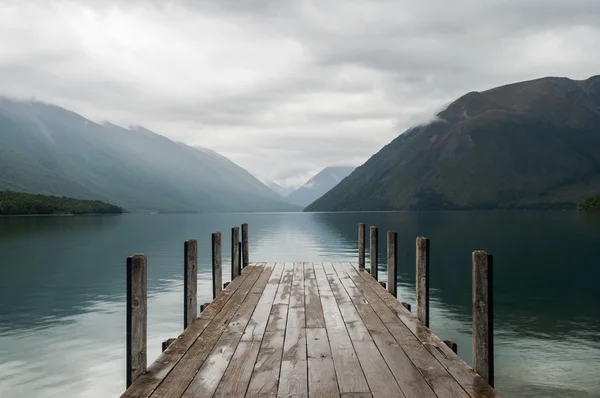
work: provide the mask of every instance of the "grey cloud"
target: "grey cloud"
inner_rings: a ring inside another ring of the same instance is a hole
[[[455,98],[471,90],[482,90],[506,83],[549,75],[582,79],[598,73],[600,40],[600,3],[596,0],[461,0],[451,3],[441,0],[407,1],[385,0],[342,1],[216,0],[108,0],[100,3],[92,0],[58,0],[54,3],[11,0],[12,14],[0,13],[0,94],[36,98],[60,104],[95,120],[109,119],[123,125],[140,124],[177,140],[221,151],[261,178],[298,183],[329,164],[360,164],[405,129],[429,118]],[[22,20],[30,22],[24,30]]]

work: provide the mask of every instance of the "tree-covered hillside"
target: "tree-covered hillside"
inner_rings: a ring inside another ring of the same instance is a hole
[[[125,211],[120,207],[99,201],[87,200],[79,200],[71,198],[53,196],[29,194],[10,191],[0,191],[0,215],[39,215],[62,214],[119,214]]]

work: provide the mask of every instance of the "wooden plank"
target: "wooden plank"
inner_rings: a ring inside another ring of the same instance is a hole
[[[364,269],[365,267],[365,224],[363,223],[359,223],[358,226],[358,265],[360,269]]]
[[[369,387],[366,381],[338,306],[333,295],[324,270],[322,266],[315,264],[314,269],[325,320],[326,328],[330,344],[336,375],[341,393],[370,393]]]
[[[227,369],[241,339],[243,332],[246,327],[268,281],[273,270],[273,264],[267,264],[264,267],[258,279],[233,316],[226,329],[220,336],[214,347],[187,388],[182,396],[182,398],[212,396],[215,392],[226,370]]]
[[[221,310],[226,310],[224,307],[234,295],[237,290],[253,272],[256,272],[257,267],[253,266],[246,269],[242,276],[234,281],[203,311],[181,335],[177,337],[173,343],[169,345],[165,351],[153,362],[145,373],[138,377],[134,383],[121,397],[125,398],[140,397],[148,397],[171,371],[175,367],[182,357]]]
[[[295,263],[294,265],[293,278],[289,302],[289,305],[287,321],[287,328],[305,327],[304,289],[304,263]]]
[[[418,237],[416,240],[416,308],[417,318],[427,327],[429,327],[430,300],[429,291],[429,259],[430,243],[428,238]]]
[[[283,274],[276,296],[273,303],[274,305],[283,304],[288,305],[290,298],[294,269],[294,263],[285,263],[284,267]]]
[[[254,397],[273,396],[277,395],[278,386],[284,342],[285,330],[277,330],[279,331],[266,332],[262,342],[247,391],[246,398]]]
[[[289,306],[280,373],[278,392],[278,396],[307,396],[308,392],[308,363],[306,355],[306,342],[304,308],[304,263],[294,263],[293,278],[289,302]]]
[[[221,232],[217,232],[212,234],[212,268],[213,290],[213,298],[217,297],[220,292],[222,288],[222,266],[221,243]]]
[[[238,345],[226,371],[221,380],[213,397],[243,397],[246,393],[261,344],[261,340],[254,340],[250,341],[241,341]]]
[[[365,272],[358,272],[356,268],[349,264],[344,264],[349,274],[353,276],[353,281],[357,275],[368,284],[371,288],[396,315],[402,323],[396,321],[388,323],[384,322],[394,337],[404,349],[405,342],[412,342],[415,336],[422,345],[447,371],[471,397],[501,397],[482,377],[476,373],[459,357],[404,307],[375,281]],[[380,315],[380,311],[376,312]]]
[[[307,352],[308,360],[308,375],[309,397],[335,397],[339,396],[339,390],[332,356],[326,329],[324,328],[314,328],[306,329]]]
[[[239,261],[239,227],[236,226],[231,228],[231,281],[241,273],[241,265]]]
[[[390,293],[395,297],[397,297],[397,234],[396,232],[388,231],[387,238],[387,288]]]
[[[229,323],[233,315],[237,312],[264,269],[263,267],[249,267],[249,272],[242,285],[237,288],[231,297],[217,314],[213,314],[213,305],[222,296],[224,292],[219,295],[197,319],[201,319],[212,314],[212,318],[202,332],[176,364],[170,372],[158,386],[152,395],[152,398],[181,396],[209,355]],[[177,346],[177,340],[167,349],[166,353],[173,347]],[[228,287],[229,288],[240,278],[236,278]]]
[[[397,317],[391,320],[381,317],[382,314],[389,314],[391,310],[387,306],[374,290],[379,290],[389,297],[395,300],[390,294],[368,275],[361,275],[354,269],[349,266],[345,267],[351,278],[361,290],[377,314],[384,323],[386,327],[405,352],[408,357],[423,376],[438,397],[454,397],[467,396],[466,392],[439,362],[422,345],[415,337],[410,335],[410,331],[406,327]]]
[[[338,274],[326,275],[332,292],[341,314],[349,335],[352,341],[363,340],[372,340],[371,336],[362,319],[357,312],[353,303],[340,280]],[[333,270],[333,264],[329,264]]]
[[[184,324],[184,330],[188,327],[197,316],[197,310],[198,306],[197,301],[197,240],[189,240],[184,242]]]
[[[288,308],[293,277],[293,264],[287,263],[282,270],[280,280],[270,313],[266,329],[247,391],[246,397],[273,396],[277,394],[281,364],[284,346],[284,339],[287,320]]]
[[[126,387],[130,387],[134,380],[146,371],[147,365],[147,257],[143,254],[136,254],[132,257],[128,257],[126,262],[127,272],[127,292],[126,345]]]
[[[313,263],[304,263],[304,276],[305,298],[305,308],[306,328],[325,328],[325,322],[317,285],[315,276]]]
[[[370,229],[370,272],[372,276],[375,280],[378,280],[378,228],[375,226],[371,226]]]
[[[243,266],[244,268],[248,266],[249,264],[249,254],[248,229],[248,225],[249,224],[246,223],[242,224],[242,250]]]
[[[261,341],[265,332],[270,315],[274,299],[279,286],[280,281],[282,277],[284,264],[282,263],[276,263],[266,287],[264,289],[257,305],[245,329],[242,337],[242,341]]]
[[[373,341],[354,341],[354,348],[357,354],[371,391],[373,397],[380,397],[384,398],[393,397],[403,397],[405,396]]]
[[[486,381],[493,386],[494,382],[494,362],[493,339],[493,256],[483,251],[474,251],[472,254],[472,279],[473,353],[473,369]]]
[[[357,311],[363,320],[372,337],[374,342],[384,358],[404,395],[407,397],[422,398],[435,398],[436,396],[431,388],[386,327],[377,315],[375,311],[356,286],[345,270],[343,264],[334,264],[344,288],[351,297]]]

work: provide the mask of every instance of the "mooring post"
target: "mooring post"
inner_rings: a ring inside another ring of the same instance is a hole
[[[197,316],[197,240],[189,240],[184,242],[184,330],[188,327]]]
[[[170,345],[177,339],[175,338],[170,338],[162,342],[162,352],[164,352],[168,347]]]
[[[472,255],[472,300],[473,322],[473,369],[485,380],[492,386],[494,385],[494,363],[493,340],[493,256],[483,251],[474,251]]]
[[[221,292],[222,288],[222,268],[221,245],[221,232],[217,232],[212,234],[212,268],[213,290],[213,299]]]
[[[242,249],[243,267],[247,267],[249,264],[249,255],[248,234],[248,225],[249,224],[246,223],[242,224]]]
[[[375,226],[371,226],[370,229],[370,273],[372,277],[376,280],[378,280],[378,251],[377,253],[378,245],[378,228]]]
[[[242,242],[238,242],[238,261],[240,272],[241,273],[242,266],[243,262],[242,251]]]
[[[359,223],[358,226],[358,265],[359,271],[364,270],[365,268],[365,224],[363,223]]]
[[[417,318],[427,327],[429,327],[430,300],[429,291],[429,254],[430,246],[429,239],[424,237],[418,237],[416,240],[416,308]]]
[[[239,227],[236,226],[231,229],[231,280],[232,280],[241,273],[239,258]]]
[[[457,353],[457,344],[449,340],[443,340],[443,343],[447,345],[456,355]]]
[[[395,297],[397,297],[397,232],[388,231],[387,236],[387,290]]]
[[[128,388],[138,376],[145,372],[147,367],[147,260],[145,254],[135,254],[134,256],[128,257],[126,262],[127,268],[127,308],[126,331],[126,384]]]

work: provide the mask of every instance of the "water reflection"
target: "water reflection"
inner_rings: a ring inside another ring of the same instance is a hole
[[[199,303],[210,300],[210,234],[215,231],[223,232],[224,281],[229,280],[230,227],[246,222],[250,225],[250,261],[356,261],[357,224],[378,225],[380,235],[379,258],[380,279],[385,280],[385,234],[388,229],[398,231],[400,275],[399,293],[403,301],[414,303],[414,276],[415,236],[428,236],[431,240],[431,327],[439,336],[458,342],[460,356],[471,362],[471,251],[484,248],[495,256],[496,363],[497,387],[506,396],[600,396],[600,316],[595,285],[600,273],[596,265],[595,250],[600,244],[600,217],[554,212],[404,213],[231,214],[79,217],[0,218],[0,396],[47,397],[95,397],[118,396],[124,387],[125,257],[139,251],[148,254],[149,314],[149,361],[159,354],[161,340],[178,335],[182,327],[182,300],[183,240],[198,238],[199,262]]]

